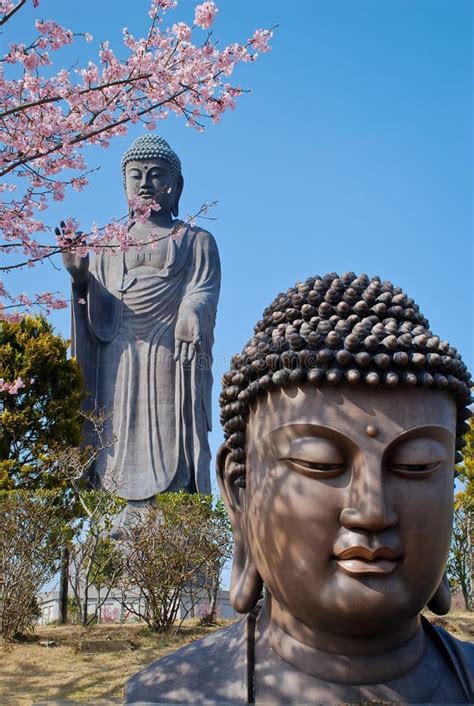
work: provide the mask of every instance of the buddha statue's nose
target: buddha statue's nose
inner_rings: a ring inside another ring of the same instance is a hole
[[[150,191],[150,182],[148,178],[148,172],[145,171],[142,175],[140,182],[139,188],[140,192],[142,192],[146,191],[146,192]]]
[[[395,526],[398,521],[398,516],[395,510],[391,505],[388,497],[383,468],[373,460],[365,465],[354,470],[349,490],[348,503],[341,513],[340,518],[341,525],[349,529],[364,529],[370,531],[380,531]]]

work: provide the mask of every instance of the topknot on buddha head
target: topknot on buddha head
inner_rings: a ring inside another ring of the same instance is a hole
[[[172,175],[176,183],[181,175],[181,162],[177,154],[174,152],[165,139],[157,135],[149,134],[145,134],[134,140],[123,156],[121,161],[121,165],[124,181],[125,181],[126,166],[129,161],[137,160],[164,159],[170,164]]]
[[[340,276],[335,273],[312,277],[279,294],[263,313],[263,318],[254,327],[254,335],[240,354],[233,357],[231,368],[223,377],[220,399],[221,420],[234,469],[233,474],[238,479],[245,476],[245,432],[251,404],[260,395],[277,388],[306,383],[317,385],[366,385],[373,388],[418,387],[445,390],[455,399],[458,412],[457,427],[456,461],[462,460],[460,450],[464,445],[463,435],[467,429],[465,420],[471,416],[469,408],[471,377],[457,350],[431,332],[428,322],[415,302],[389,281],[348,272]]]

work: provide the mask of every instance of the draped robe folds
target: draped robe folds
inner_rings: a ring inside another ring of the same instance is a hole
[[[73,284],[73,353],[81,364],[88,396],[87,407],[108,415],[105,424],[105,443],[116,442],[100,452],[94,464],[94,474],[99,483],[126,500],[143,500],[161,492],[184,489],[191,492],[210,493],[210,455],[208,433],[211,429],[212,354],[213,332],[220,286],[220,263],[216,243],[209,233],[189,227],[179,239],[169,238],[166,261],[162,269],[155,266],[153,251],[150,247],[113,255],[106,251],[95,257],[91,263],[85,305],[78,302],[82,295]],[[176,326],[190,315],[197,315],[200,323],[201,342],[191,364],[174,360]]]

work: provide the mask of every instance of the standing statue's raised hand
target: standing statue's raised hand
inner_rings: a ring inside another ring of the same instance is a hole
[[[64,265],[71,276],[75,285],[82,285],[86,284],[89,276],[89,254],[84,256],[74,251],[66,249],[62,253],[62,257]],[[82,233],[78,232],[75,237],[67,236],[65,232],[66,225],[64,221],[60,221],[60,227],[55,227],[55,233],[57,237],[61,237],[63,241],[70,241],[72,246],[73,243],[81,244],[81,237]]]

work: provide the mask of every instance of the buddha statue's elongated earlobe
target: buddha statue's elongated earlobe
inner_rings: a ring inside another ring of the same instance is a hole
[[[234,531],[234,540],[235,546],[231,576],[230,597],[231,603],[236,611],[240,613],[248,613],[254,608],[262,593],[263,583],[261,578],[257,570],[250,550],[241,539],[237,539],[237,535]]]
[[[246,489],[242,484],[235,484],[231,471],[232,462],[229,458],[230,449],[224,444],[220,448],[217,455],[217,475],[221,494],[227,509],[233,530],[234,544],[234,552],[231,576],[230,601],[236,611],[240,613],[248,613],[254,608],[262,593],[263,583],[255,564],[246,534],[244,512],[242,506]]]
[[[179,215],[179,201],[183,190],[184,184],[184,180],[181,174],[176,180],[176,185],[174,186],[175,196],[171,209],[172,213],[175,218]]]
[[[444,615],[450,612],[452,597],[447,575],[445,572],[438,587],[427,605],[428,609],[437,615]]]

